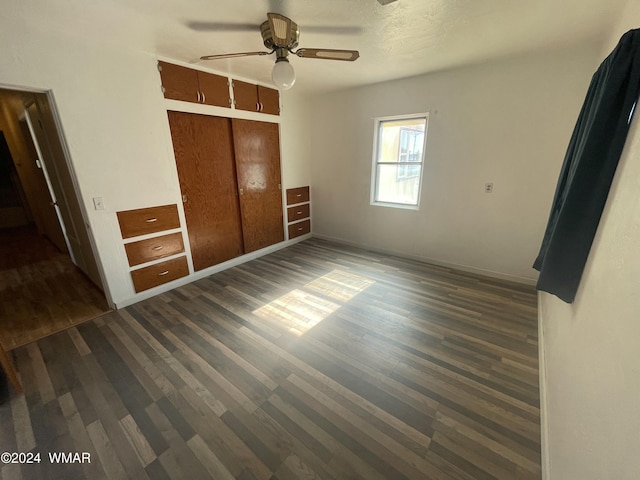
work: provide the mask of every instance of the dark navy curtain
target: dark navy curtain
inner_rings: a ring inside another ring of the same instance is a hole
[[[607,57],[594,74],[570,141],[558,181],[550,215],[539,254],[533,267],[540,271],[537,289],[552,293],[570,304],[574,300],[623,147],[640,91],[640,29],[630,31],[623,35],[613,52]]]

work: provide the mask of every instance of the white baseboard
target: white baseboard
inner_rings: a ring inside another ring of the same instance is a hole
[[[434,258],[408,254],[401,252],[380,248],[361,243],[353,242],[346,240],[329,236],[314,233],[312,237],[346,245],[363,248],[375,252],[392,255],[444,267],[454,269],[485,276],[527,285],[535,285],[538,280],[535,278],[525,277],[504,273],[446,261]]]
[[[282,249],[305,240],[311,238],[311,234],[306,234],[291,240],[287,240],[271,246],[241,256],[222,263],[191,274],[187,276],[162,285],[158,286],[137,294],[127,299],[115,303],[115,309],[121,309],[141,301],[209,276],[211,275],[247,262]]]
[[[548,402],[546,384],[547,386],[546,355],[544,337],[544,332],[542,314],[542,307],[541,294],[538,292],[538,330],[539,382],[540,404],[541,445],[541,460],[542,480],[550,480],[550,474],[549,443],[548,420],[547,416],[548,412]]]

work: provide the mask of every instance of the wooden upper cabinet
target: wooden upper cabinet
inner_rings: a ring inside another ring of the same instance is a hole
[[[275,115],[279,115],[280,110],[279,103],[279,92],[277,90],[262,86],[236,80],[233,80],[232,84],[233,86],[235,103],[236,109],[270,114]]]
[[[237,80],[233,80],[232,83],[234,93],[235,105],[236,109],[258,112],[259,110],[258,90],[256,85]]]
[[[259,85],[258,86],[258,100],[261,106],[260,111],[262,113],[272,114],[275,115],[279,115],[280,111],[279,98],[279,94],[278,90],[273,89]]]
[[[230,107],[230,102],[228,80],[226,77],[204,72],[198,72],[199,87],[201,96],[200,101],[205,104],[210,105],[226,107]]]
[[[230,103],[228,81],[226,77],[199,71],[177,65],[159,61],[158,68],[160,72],[164,96],[166,98],[177,100],[210,105],[226,107],[230,107]]]
[[[158,63],[158,69],[160,72],[164,97],[176,100],[199,103],[199,97],[198,71],[184,67],[160,61]]]

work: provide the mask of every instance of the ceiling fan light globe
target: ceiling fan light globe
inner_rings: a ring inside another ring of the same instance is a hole
[[[272,78],[273,82],[279,90],[287,90],[291,88],[294,84],[296,79],[295,72],[291,64],[285,59],[276,62],[273,68],[272,73]]]

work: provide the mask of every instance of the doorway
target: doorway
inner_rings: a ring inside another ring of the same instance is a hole
[[[8,351],[83,322],[110,311],[102,273],[86,224],[83,210],[76,192],[74,177],[50,92],[36,92],[0,87],[0,239],[0,345]]]

